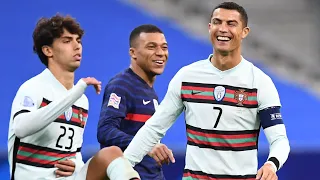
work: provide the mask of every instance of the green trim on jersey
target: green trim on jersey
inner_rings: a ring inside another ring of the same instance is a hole
[[[181,93],[181,97],[183,101],[199,103],[218,104],[233,106],[251,108],[258,108],[257,93],[257,89],[251,89],[240,87],[236,87],[227,85],[211,84],[194,83],[188,82],[182,82]],[[214,94],[215,88],[223,88],[221,99],[217,99]]]
[[[19,163],[38,167],[49,168],[53,168],[55,164],[59,161],[68,159],[72,159],[76,158],[76,152],[61,151],[54,149],[49,148],[26,143],[20,142],[17,154],[17,163]]]
[[[88,117],[88,112],[87,110],[77,106],[73,105],[72,106],[72,113],[71,117],[69,121],[66,118],[66,117],[65,113],[61,114],[54,122],[69,124],[80,127],[84,128]],[[46,99],[44,97],[43,100],[40,106],[40,108],[44,107],[51,103],[52,102]]]
[[[259,130],[232,131],[207,130],[191,126],[187,124],[187,140],[188,140],[187,144],[190,145],[197,146],[201,148],[208,148],[217,150],[230,151],[244,151],[248,150],[257,149],[257,145]]]

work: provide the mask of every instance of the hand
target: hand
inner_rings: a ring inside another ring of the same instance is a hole
[[[75,169],[75,163],[71,160],[68,159],[68,160],[57,161],[59,162],[56,164],[55,165],[56,168],[58,168],[55,172],[57,178],[60,177],[65,177],[70,176],[74,173]]]
[[[100,94],[101,90],[101,81],[99,81],[92,77],[88,77],[86,78],[82,78],[83,81],[89,86],[89,85],[93,85],[95,89],[97,94]]]
[[[259,170],[256,177],[257,180],[278,180],[278,177],[277,176],[274,168],[271,164],[267,163],[263,165]]]
[[[153,147],[153,149],[147,154],[151,157],[156,160],[157,164],[160,166],[165,163],[168,164],[169,164],[171,160],[172,163],[175,163],[175,160],[173,155],[172,150],[168,149],[166,145],[159,143]]]

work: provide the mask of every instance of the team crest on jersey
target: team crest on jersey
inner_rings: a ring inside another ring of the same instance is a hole
[[[65,113],[65,117],[67,121],[70,121],[72,117],[73,113],[72,107],[68,107],[70,108],[66,111],[65,111],[64,115]]]
[[[81,123],[81,126],[84,127],[85,126],[85,122],[83,118],[83,111],[81,107],[78,112],[78,117]]]
[[[240,91],[235,91],[234,98],[237,102],[237,105],[242,106],[243,106],[243,102],[247,100],[248,99],[248,95],[246,91],[245,93],[245,90],[241,89],[238,90]]]
[[[214,96],[216,101],[220,101],[224,98],[226,91],[224,87],[222,86],[218,86],[214,88]]]
[[[80,108],[78,112],[78,116],[80,121],[82,122],[83,120],[83,116],[82,112],[83,112],[81,108]]]
[[[108,103],[109,104],[106,106],[111,106],[117,109],[119,109],[119,106],[121,101],[121,97],[117,96],[117,94],[113,93],[111,93],[110,96]]]

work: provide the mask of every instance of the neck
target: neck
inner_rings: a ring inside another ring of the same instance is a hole
[[[155,77],[155,75],[151,75],[146,72],[140,67],[136,64],[135,63],[131,63],[130,67],[134,73],[135,73],[141,78],[151,87],[153,87],[155,80],[156,75]]]
[[[214,53],[211,59],[210,60],[213,65],[214,66],[218,69],[222,71],[224,71],[232,68],[238,65],[241,61],[242,57],[241,58],[241,53],[240,48],[237,49],[231,52],[226,53],[226,54],[219,52],[215,50],[214,49]]]
[[[62,69],[60,66],[54,65],[49,65],[48,68],[58,81],[68,90],[72,88],[74,84],[74,72],[67,71]]]

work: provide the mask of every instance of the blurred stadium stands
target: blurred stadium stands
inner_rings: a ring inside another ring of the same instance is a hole
[[[313,0],[234,0],[244,6],[247,11],[249,18],[249,25],[252,31],[244,43],[243,54],[258,60],[271,67],[277,73],[288,78],[294,77],[294,81],[303,85],[307,85],[320,92],[320,71],[318,71],[320,54],[319,51],[320,43],[318,34],[319,20],[317,20],[319,16],[318,7],[320,1]],[[224,0],[142,0],[124,0],[140,6],[160,16],[166,16],[171,18],[184,27],[188,31],[196,34],[199,38],[207,40],[207,26],[209,21],[212,8]]]
[[[76,17],[84,28],[86,33],[83,40],[84,52],[82,65],[76,75],[77,79],[87,76],[94,76],[106,84],[109,78],[129,65],[128,46],[128,36],[132,29],[140,24],[151,23],[156,25],[163,29],[167,38],[170,53],[169,61],[164,74],[158,77],[155,88],[161,100],[166,93],[167,84],[180,67],[206,57],[212,52],[212,48],[207,39],[207,25],[211,10],[220,0],[134,0],[136,5],[132,4],[133,1],[99,0],[91,3],[79,1],[38,1],[34,0],[24,1],[13,0],[11,1],[0,1],[0,14],[2,18],[0,31],[1,37],[0,46],[2,69],[1,107],[4,118],[4,122],[0,129],[0,179],[9,179],[9,173],[7,159],[7,131],[12,100],[19,86],[26,80],[43,70],[43,66],[38,59],[32,52],[32,32],[36,22],[41,16],[51,16],[58,12]],[[319,51],[320,47],[317,40],[319,36],[314,29],[319,26],[314,23],[316,18],[307,7],[315,7],[310,5],[311,1],[288,0],[278,1],[247,0],[239,1],[248,11],[250,24],[253,28],[249,38],[244,41],[244,56],[266,71],[273,79],[278,89],[283,107],[283,115],[292,149],[289,159],[283,168],[279,172],[279,180],[286,180],[319,179],[318,170],[320,159],[320,123],[318,115],[320,104],[319,94],[320,90]],[[184,164],[184,153],[186,142],[184,121],[182,115],[169,131],[163,141],[174,150],[177,160],[176,164],[164,167],[166,175],[168,180],[181,179],[182,171]],[[100,110],[102,96],[95,95],[93,89],[89,88],[86,92],[90,102],[89,120],[85,133],[83,152],[85,158],[90,157],[98,148],[96,137],[96,127]],[[259,163],[262,164],[266,159],[268,148],[268,144],[262,132],[259,145]]]

